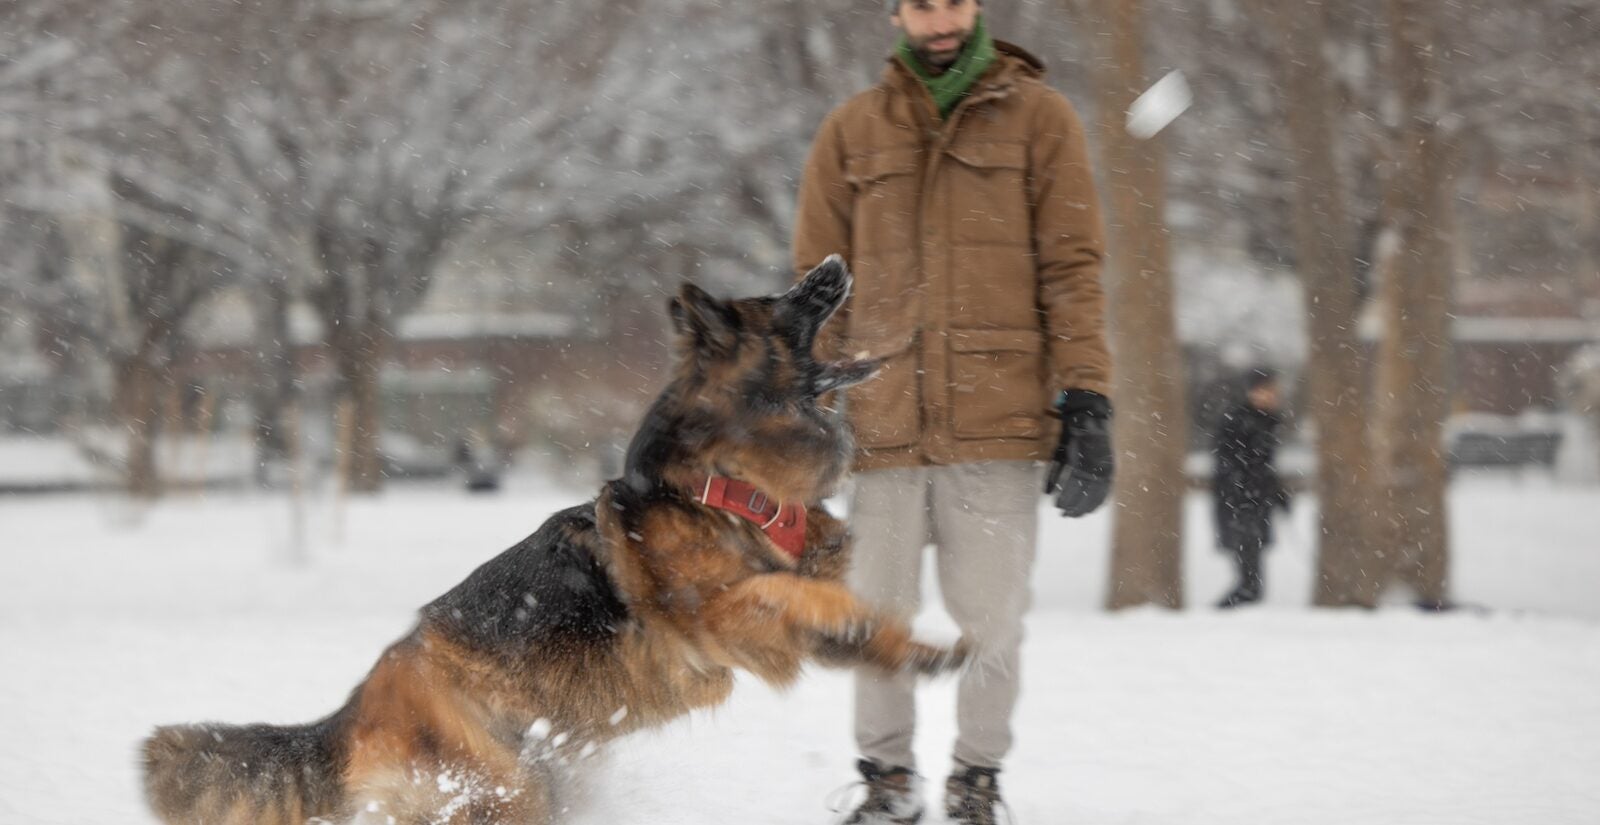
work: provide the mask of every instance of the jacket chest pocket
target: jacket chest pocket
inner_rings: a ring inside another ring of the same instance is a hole
[[[950,409],[954,433],[959,438],[1038,438],[1043,432],[1041,393],[1043,362],[1043,335],[1039,331],[1024,329],[977,329],[973,330],[950,330]]]
[[[917,149],[907,147],[887,149],[846,158],[846,179],[854,190],[852,221],[852,244],[855,251],[861,253],[912,249],[916,222],[918,154]]]
[[[1029,244],[1031,240],[1031,220],[1027,202],[1027,150],[1022,143],[974,143],[949,147],[945,152],[953,162],[947,162],[949,186],[945,194],[950,200],[950,237],[956,244]]]

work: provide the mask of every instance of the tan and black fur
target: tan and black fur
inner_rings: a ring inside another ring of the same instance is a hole
[[[551,823],[560,809],[561,786],[553,773],[609,739],[723,702],[733,686],[733,669],[743,669],[777,686],[790,683],[808,660],[935,673],[959,666],[965,652],[917,643],[903,623],[878,615],[851,596],[840,582],[847,560],[847,529],[818,505],[845,474],[853,446],[836,416],[818,404],[818,396],[870,377],[876,362],[817,363],[811,346],[820,327],[846,299],[851,278],[835,256],[782,296],[720,302],[690,284],[670,304],[679,350],[673,379],[648,412],[630,447],[624,478],[606,483],[594,501],[556,513],[530,537],[481,566],[453,589],[421,609],[418,626],[388,649],[342,708],[321,721],[303,726],[188,725],[158,728],[144,744],[145,785],[152,809],[170,825],[298,825],[303,822],[500,824]],[[805,549],[797,561],[779,550],[753,523],[696,502],[695,479],[713,473],[749,482],[776,499],[808,505]]]

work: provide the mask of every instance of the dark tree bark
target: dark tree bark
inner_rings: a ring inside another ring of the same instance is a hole
[[[1125,128],[1126,112],[1146,86],[1142,65],[1143,20],[1140,0],[1095,0],[1087,5],[1109,51],[1100,58],[1094,80],[1100,120],[1100,148],[1109,203],[1109,245],[1107,277],[1111,346],[1116,358],[1114,439],[1118,463],[1114,492],[1112,560],[1107,605],[1114,610],[1148,603],[1174,608],[1182,606],[1182,527],[1185,484],[1186,421],[1181,356],[1175,328],[1167,230],[1164,221],[1165,195],[1164,167],[1160,139],[1136,140]]]
[[[1420,0],[1388,0],[1387,9],[1400,114],[1394,178],[1390,188],[1390,229],[1397,246],[1384,285],[1385,335],[1380,345],[1377,384],[1377,457],[1386,517],[1381,525],[1390,563],[1375,573],[1385,582],[1396,579],[1410,586],[1422,603],[1442,606],[1448,602],[1448,552],[1447,469],[1443,453],[1442,426],[1449,411],[1451,352],[1450,315],[1453,247],[1448,230],[1452,173],[1447,131],[1440,122],[1444,111],[1435,6]]]
[[[117,417],[127,435],[123,473],[124,490],[133,498],[149,500],[157,498],[162,490],[157,466],[155,447],[160,428],[162,414],[160,402],[164,371],[142,354],[121,360],[115,367],[114,405]]]
[[[172,397],[176,384],[171,372],[174,338],[199,301],[215,287],[218,279],[207,276],[213,261],[182,242],[136,227],[124,226],[119,229],[116,260],[108,262],[107,282],[116,286],[107,290],[111,326],[122,331],[110,335],[120,346],[112,351],[114,410],[127,435],[123,484],[134,498],[153,499],[163,492],[155,448],[164,415],[162,399]],[[135,197],[137,193],[122,187],[118,192],[121,197]]]
[[[288,313],[290,297],[287,288],[280,280],[266,280],[260,288],[263,327],[256,343],[257,379],[252,388],[253,427],[256,452],[255,480],[258,486],[268,486],[270,466],[287,464],[292,454],[290,440],[294,435],[288,421],[290,407],[298,394],[294,344],[289,326]]]
[[[1358,293],[1354,258],[1350,251],[1352,235],[1334,144],[1338,130],[1334,115],[1338,108],[1324,51],[1324,5],[1313,2],[1284,3],[1262,0],[1256,7],[1265,13],[1277,37],[1276,56],[1293,166],[1293,233],[1299,272],[1305,285],[1309,323],[1309,411],[1317,431],[1317,489],[1320,506],[1314,603],[1323,606],[1374,605],[1379,582],[1370,575],[1381,566],[1381,552],[1372,536],[1371,451],[1367,435],[1365,354],[1357,335]]]
[[[379,492],[383,487],[384,479],[380,441],[383,418],[383,400],[380,381],[381,372],[391,350],[394,318],[377,306],[375,301],[361,299],[370,296],[357,285],[358,293],[340,299],[318,302],[328,324],[327,342],[340,378],[340,397],[350,410],[349,435],[338,446],[348,452],[341,460],[346,469],[348,490],[359,493]],[[358,285],[363,281],[347,272],[343,278]]]

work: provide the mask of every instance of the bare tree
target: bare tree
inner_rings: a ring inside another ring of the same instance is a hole
[[[1319,496],[1317,574],[1313,598],[1316,605],[1375,605],[1377,584],[1369,574],[1380,567],[1381,549],[1373,539],[1370,526],[1373,503],[1369,500],[1371,455],[1366,432],[1365,352],[1356,332],[1359,303],[1353,240],[1335,146],[1337,105],[1325,48],[1324,6],[1319,3],[1258,2],[1255,7],[1265,14],[1275,34],[1281,93],[1294,166],[1293,231],[1297,264],[1308,294],[1310,396],[1307,403],[1317,431],[1317,489]]]
[[[96,4],[77,0],[8,0],[0,5],[0,145],[7,148],[0,156],[0,181],[26,171],[40,158],[26,149],[49,137],[73,134],[99,127],[147,103],[142,97],[106,96],[103,85],[115,75],[102,49],[125,31],[126,20],[117,15],[95,15]]]
[[[1141,0],[1091,0],[1084,10],[1107,45],[1095,72],[1102,173],[1108,193],[1110,234],[1108,282],[1111,344],[1117,363],[1114,393],[1117,413],[1114,437],[1118,457],[1108,606],[1114,609],[1150,603],[1170,607],[1182,606],[1182,530],[1187,426],[1183,398],[1183,372],[1174,323],[1168,241],[1164,220],[1164,165],[1158,140],[1136,140],[1125,128],[1126,113],[1145,85],[1142,56],[1144,29]]]
[[[109,368],[110,410],[126,438],[117,455],[128,493],[140,498],[152,498],[161,491],[154,448],[166,402],[178,390],[169,373],[175,345],[201,302],[233,282],[236,274],[222,259],[159,230],[117,220],[122,205],[132,205],[153,221],[161,210],[126,179],[106,179],[97,167],[70,165],[66,177],[76,209],[49,215],[44,240],[56,244],[42,259],[28,290],[33,307],[45,318],[49,329],[80,356],[103,360]]]
[[[159,105],[163,92],[123,86],[113,53],[132,23],[129,15],[96,16],[72,3],[17,2],[0,5],[0,142],[7,150],[0,152],[0,191],[4,192],[9,222],[31,224],[30,255],[10,261],[10,291],[37,319],[62,353],[66,374],[79,377],[81,395],[107,394],[128,438],[118,455],[128,490],[145,498],[159,491],[153,443],[173,340],[197,304],[219,284],[215,263],[186,244],[121,221],[122,205],[136,205],[152,224],[171,223],[175,216],[150,207],[128,181],[113,177],[86,140],[124,128]],[[107,375],[104,388],[96,387],[96,375]]]
[[[125,484],[131,496],[150,499],[161,491],[155,456],[155,442],[165,410],[180,393],[170,368],[183,328],[202,301],[224,288],[231,280],[225,261],[166,235],[134,226],[123,226],[118,259],[111,264],[121,269],[120,290],[109,298],[116,303],[107,315],[118,320],[114,334],[107,336],[106,349],[113,359],[114,409],[128,436],[124,458]]]
[[[1376,395],[1376,452],[1383,494],[1387,497],[1385,532],[1391,563],[1372,573],[1382,584],[1394,576],[1411,587],[1424,604],[1442,606],[1448,603],[1448,517],[1442,431],[1451,396],[1451,303],[1454,249],[1448,230],[1452,179],[1451,124],[1444,122],[1446,101],[1437,54],[1440,33],[1433,5],[1417,0],[1388,0],[1387,6],[1399,124],[1389,214],[1393,254],[1383,283],[1384,337],[1380,343]]]
[[[275,21],[231,19],[219,24],[243,61],[232,84],[200,84],[205,94],[169,108],[175,139],[153,151],[117,154],[108,159],[146,191],[188,210],[190,239],[239,263],[243,269],[290,279],[317,307],[354,416],[350,462],[354,490],[378,488],[379,372],[391,345],[397,321],[420,303],[449,244],[484,215],[523,232],[556,221],[619,209],[688,181],[671,170],[645,183],[622,170],[608,175],[602,163],[608,151],[666,158],[668,150],[648,129],[621,135],[613,118],[589,117],[596,98],[614,92],[610,103],[625,112],[632,98],[650,94],[646,83],[625,88],[605,69],[622,27],[597,25],[595,9],[579,3],[539,9],[488,3],[449,5],[429,2],[335,5],[305,0],[274,9]],[[171,154],[170,147],[207,154],[203,177]],[[574,210],[568,199],[581,188],[585,202]],[[179,74],[192,77],[202,62]]]
[[[123,96],[106,97],[101,87],[115,72],[99,50],[121,30],[121,21],[93,20],[87,5],[66,0],[12,0],[0,4],[0,213],[9,234],[0,245],[0,292],[12,305],[65,310],[71,287],[61,283],[41,283],[41,269],[47,266],[44,250],[61,239],[49,218],[49,206],[61,206],[63,190],[71,188],[57,146],[64,139],[100,127],[134,108],[140,100]]]

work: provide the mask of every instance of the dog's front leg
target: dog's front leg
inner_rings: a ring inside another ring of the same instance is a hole
[[[796,571],[803,576],[837,582],[842,582],[849,564],[851,538],[845,523],[834,517],[821,505],[812,505],[807,512],[805,543]]]
[[[960,668],[969,652],[962,642],[949,649],[914,641],[908,624],[875,612],[838,583],[779,572],[754,576],[743,580],[707,604],[706,619],[721,639],[745,637],[770,645],[772,635],[761,628],[774,622],[792,631],[798,642],[807,645],[804,655],[821,656],[830,664],[869,664],[889,670],[913,669],[929,675]]]

